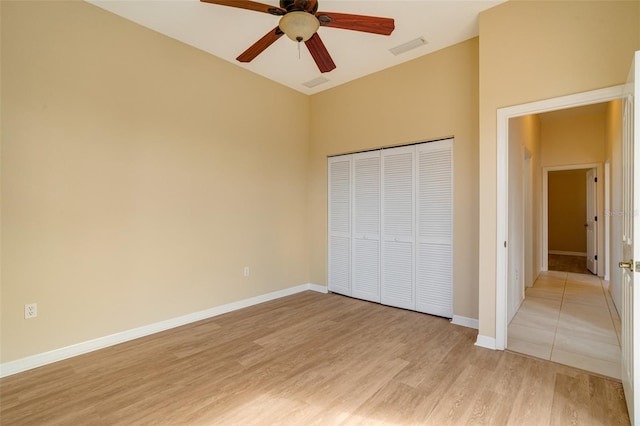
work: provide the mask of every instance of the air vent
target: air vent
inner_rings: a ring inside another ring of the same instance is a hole
[[[390,52],[396,56],[416,48],[428,44],[424,37],[420,37],[418,38],[389,49]]]
[[[328,79],[322,76],[321,76],[311,80],[304,83],[302,84],[308,88],[312,88],[325,83],[329,81]]]

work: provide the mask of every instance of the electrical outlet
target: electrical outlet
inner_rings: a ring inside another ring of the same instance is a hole
[[[243,269],[243,273],[244,277],[249,277],[250,273],[250,268],[247,266],[246,265]]]
[[[37,303],[33,303],[29,304],[25,304],[24,309],[24,315],[25,319],[29,319],[37,317]]]

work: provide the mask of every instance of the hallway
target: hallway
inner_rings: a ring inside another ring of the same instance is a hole
[[[542,272],[532,287],[526,289],[526,298],[508,327],[508,349],[517,352],[571,366],[618,379],[621,377],[620,355],[620,320],[611,299],[600,278],[592,275],[554,271]]]

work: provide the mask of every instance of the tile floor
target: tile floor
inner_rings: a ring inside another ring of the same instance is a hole
[[[605,284],[597,276],[567,272],[550,271],[541,273],[532,288],[526,288],[526,297],[519,310],[508,327],[507,349],[517,352],[575,367],[619,379],[621,375],[620,356],[620,321]]]

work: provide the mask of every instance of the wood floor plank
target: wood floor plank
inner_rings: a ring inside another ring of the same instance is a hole
[[[554,398],[552,408],[551,425],[575,425],[591,423],[590,418],[588,379],[585,375],[572,376],[557,372],[554,393]]]
[[[605,425],[620,425],[625,424],[629,421],[626,415],[622,415],[617,411],[612,409],[612,407],[625,403],[625,398],[622,389],[603,377],[589,376],[589,389],[590,401],[594,401],[590,405],[590,414],[594,424]],[[608,400],[607,404],[598,403],[602,400]]]
[[[555,364],[537,359],[527,357],[523,357],[516,354],[507,352],[505,355],[511,362],[520,364],[524,375],[522,379],[521,384],[512,396],[513,405],[511,413],[507,424],[548,425],[551,421],[551,410],[555,396],[554,394],[555,378],[557,367]]]
[[[331,294],[305,292],[181,327],[0,379],[0,423],[10,425],[330,425],[433,425],[562,424],[629,425],[621,382],[552,363],[502,351],[493,351],[474,346],[477,331],[453,325],[444,319]]]
[[[506,425],[512,408],[511,404],[507,403],[501,395],[494,391],[485,389],[479,393],[475,399],[469,419],[464,423],[468,425]]]

